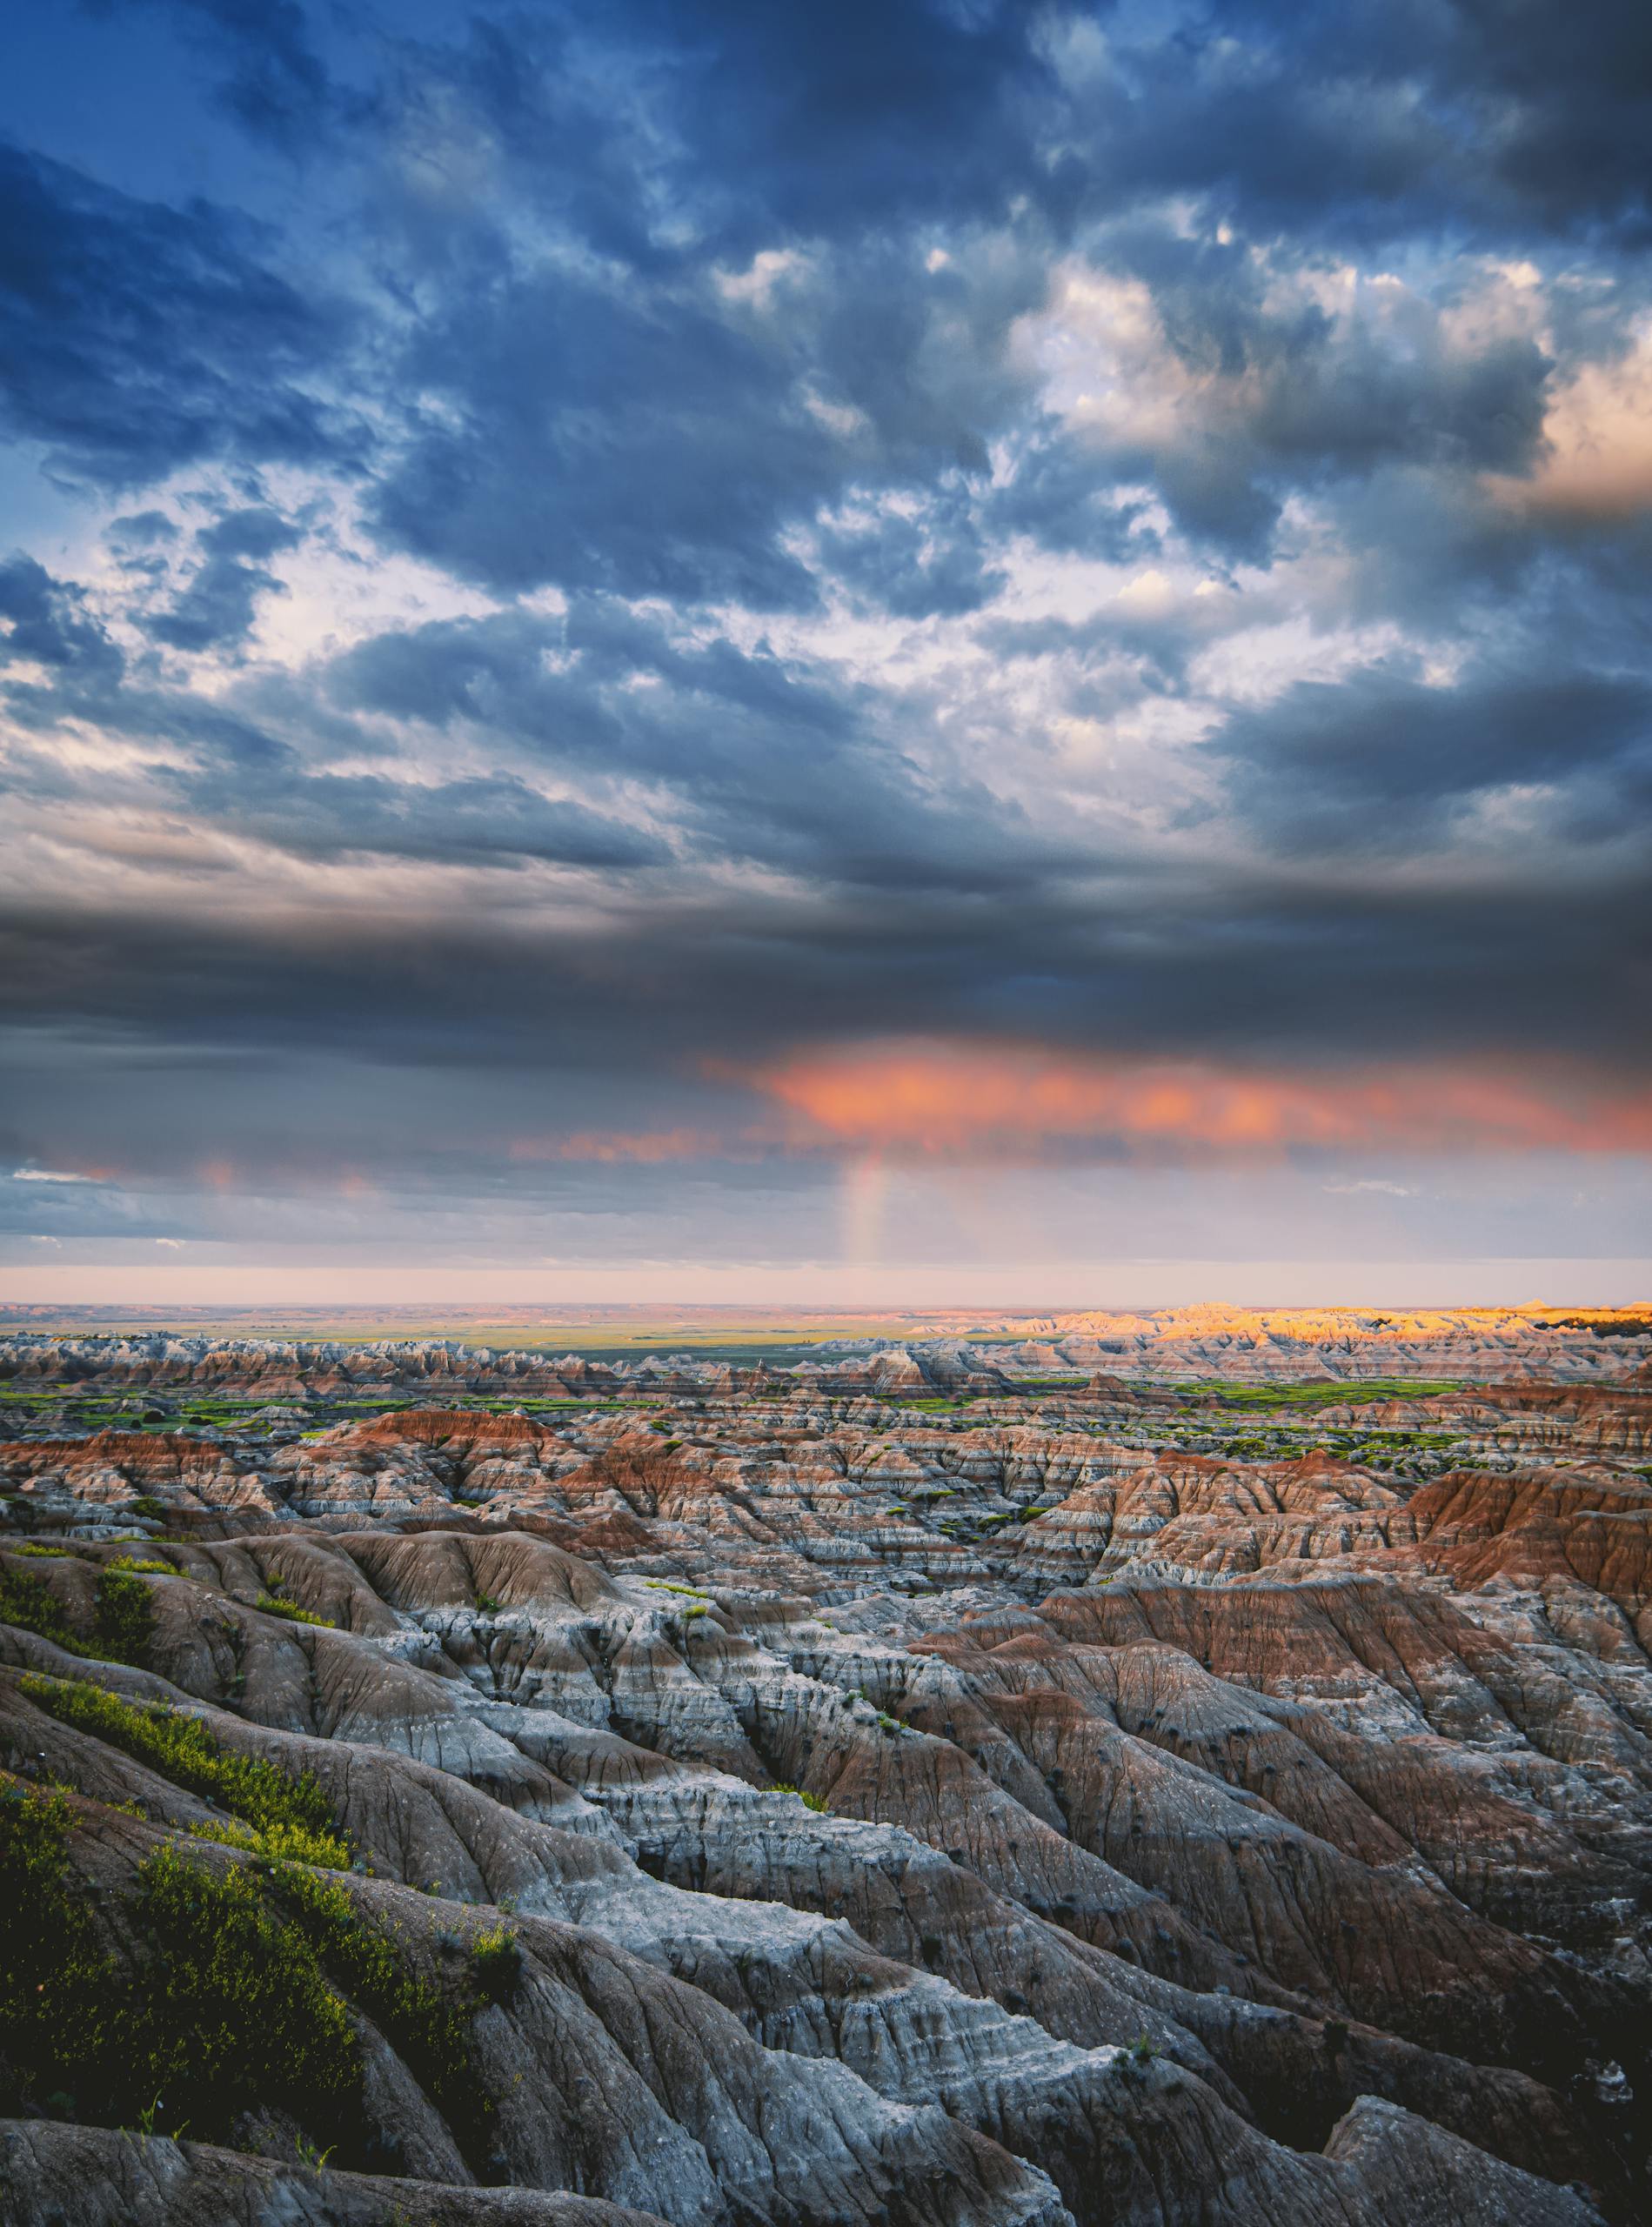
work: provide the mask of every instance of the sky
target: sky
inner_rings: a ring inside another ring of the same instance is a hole
[[[11,0],[0,94],[0,1301],[555,1299],[1078,1306],[1200,1300],[1636,1301],[1652,1296],[1652,17],[1641,0],[1347,0],[1343,6],[768,0]]]

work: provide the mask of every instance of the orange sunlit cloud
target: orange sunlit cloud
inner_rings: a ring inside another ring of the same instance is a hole
[[[947,1159],[1029,1156],[1078,1144],[1139,1152],[1241,1155],[1305,1147],[1433,1151],[1461,1148],[1652,1153],[1652,1090],[1569,1071],[1518,1073],[1508,1068],[1398,1064],[1341,1073],[1228,1068],[1198,1063],[1090,1060],[1011,1045],[924,1043],[810,1051],[746,1078],[794,1119],[794,1144],[822,1143]]]
[[[529,1137],[515,1139],[508,1147],[508,1158],[516,1162],[552,1161],[649,1164],[726,1157],[730,1148],[728,1139],[693,1129],[679,1127],[665,1131],[637,1133],[585,1131],[562,1137]]]

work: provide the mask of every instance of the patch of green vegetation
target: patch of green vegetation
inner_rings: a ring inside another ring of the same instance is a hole
[[[130,1572],[136,1574],[154,1574],[173,1575],[177,1574],[173,1565],[168,1562],[158,1559],[138,1559],[128,1554],[123,1554],[113,1558],[106,1567],[110,1570]]]
[[[30,1788],[0,1773],[0,2113],[41,2105],[93,2123],[152,2127],[157,2114],[201,2139],[232,2143],[245,2113],[272,2109],[291,2117],[310,2140],[348,2137],[360,2124],[362,2049],[350,1996],[373,2018],[456,2131],[474,2167],[481,2167],[495,2104],[477,2076],[469,2022],[482,2000],[502,2001],[517,1985],[523,1956],[514,1931],[498,1924],[472,1942],[474,1990],[453,2002],[414,1970],[399,1940],[362,1911],[339,1883],[296,1860],[221,1871],[164,1847],[141,1865],[122,1929],[142,1945],[124,1970],[102,1946],[91,1903],[75,1889],[68,1863],[72,1814],[62,1792]]]
[[[243,1871],[219,1877],[164,1848],[140,1866],[130,1916],[144,1951],[124,1973],[101,1946],[88,1898],[73,1888],[67,1860],[70,1814],[63,1795],[0,1784],[0,2096],[8,2110],[46,2102],[93,2122],[130,2124],[160,2108],[201,2138],[227,2140],[244,2110],[275,2103],[311,2126],[343,2123],[360,2087],[359,2046],[352,2021],[302,1933],[266,1912],[254,1879]]]
[[[69,1653],[83,1656],[95,1656],[98,1651],[82,1641],[70,1628],[63,1605],[49,1587],[30,1574],[0,1566],[0,1622],[30,1631],[50,1641]]]
[[[338,1628],[332,1620],[304,1608],[286,1596],[281,1590],[267,1589],[260,1594],[253,1605],[262,1612],[296,1623],[328,1628]]]
[[[793,1795],[810,1810],[818,1813],[826,1813],[827,1804],[824,1798],[789,1783],[777,1783],[770,1790],[778,1794]]]
[[[334,1870],[345,1869],[351,1861],[349,1846],[332,1833],[318,1833],[303,1825],[284,1824],[255,1827],[233,1818],[197,1821],[189,1827],[191,1836],[245,1849],[271,1862],[292,1861]]]
[[[153,1495],[139,1495],[130,1503],[133,1512],[146,1520],[164,1521],[167,1519],[167,1511],[164,1504]]]
[[[95,1635],[100,1652],[109,1659],[140,1668],[146,1666],[153,1635],[154,1611],[149,1588],[133,1570],[112,1565],[105,1568],[97,1582],[95,1598]]]
[[[28,1542],[17,1546],[10,1550],[19,1555],[45,1558],[60,1558],[70,1555],[71,1551],[68,1547],[43,1543]]]
[[[472,1959],[478,1986],[485,1999],[502,2003],[512,1996],[520,1976],[524,1956],[517,1933],[501,1923],[482,1930],[472,1942]]]
[[[92,1916],[84,1896],[70,1892],[67,1880],[70,1808],[62,1792],[28,1788],[9,1774],[0,1773],[0,2108],[8,2111],[60,2092],[78,2097],[87,2071],[107,2056],[110,1959],[98,1949]]]
[[[330,1984],[320,1956],[303,1929],[268,1909],[256,1876],[243,1869],[218,1874],[167,1847],[142,1866],[134,1916],[147,1953],[134,1968],[120,2004],[120,2048],[140,2074],[128,2092],[164,2097],[168,2118],[184,2117],[197,2139],[226,2139],[242,2112],[275,2104],[315,2132],[337,2135],[351,2123],[361,2083],[359,2039],[347,2004]]]
[[[1187,1394],[1214,1397],[1221,1406],[1245,1409],[1309,1408],[1328,1405],[1357,1404],[1445,1395],[1462,1388],[1457,1382],[1439,1380],[1364,1379],[1353,1381],[1323,1380],[1284,1383],[1257,1383],[1237,1381],[1184,1381],[1175,1388]]]
[[[706,1597],[701,1589],[685,1583],[655,1579],[649,1579],[645,1581],[651,1588],[688,1597],[704,1602]]]
[[[343,1983],[378,2023],[453,2130],[474,2169],[480,2161],[495,2106],[473,2063],[469,2016],[409,1968],[391,1938],[365,1919],[344,1886],[323,1875],[295,1867],[282,1867],[272,1876],[277,1892],[323,1965]]]
[[[478,1588],[475,1595],[475,1606],[479,1612],[487,1615],[497,1615],[503,1612],[504,1605],[499,1599]]]
[[[117,1746],[182,1789],[217,1802],[260,1838],[232,1843],[336,1869],[347,1868],[354,1855],[347,1839],[338,1832],[331,1801],[310,1773],[291,1775],[266,1759],[227,1751],[201,1720],[161,1703],[133,1704],[86,1681],[50,1679],[30,1674],[20,1682],[29,1698],[59,1721]],[[298,1856],[299,1842],[313,1852]]]

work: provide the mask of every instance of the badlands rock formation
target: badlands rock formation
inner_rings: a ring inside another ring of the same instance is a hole
[[[1131,1314],[1094,1313],[1005,1320],[976,1331],[995,1345],[1003,1336],[1049,1344],[1075,1366],[1144,1369],[1174,1377],[1384,1377],[1391,1374],[1479,1380],[1513,1377],[1611,1379],[1646,1359],[1652,1348],[1652,1320],[1644,1309],[1567,1310],[1542,1307],[1424,1310],[1261,1309],[1208,1305]]]
[[[66,1967],[0,1990],[0,2227],[185,2221],[935,2227],[1588,2226],[1646,2217],[1652,1837],[1652,1388],[1619,1380],[1556,1387],[1430,1355],[1428,1375],[1471,1390],[1264,1401],[1154,1389],[1104,1370],[1037,1392],[1002,1359],[866,1353],[789,1370],[671,1366],[605,1374],[441,1346],[351,1349],[183,1341],[11,1341],[11,1436],[0,1445],[0,1849],[17,1970],[70,1934],[107,2002],[142,2003],[157,1980],[223,2077],[181,2063],[154,2103],[37,2004],[78,2002]],[[224,1972],[171,1946],[146,1914],[180,1865],[187,1895],[306,1964],[351,2069],[347,2112],[269,2062],[263,2088],[231,2081],[251,2021],[210,2021]],[[83,1398],[141,1385],[149,1427],[84,1428]]]
[[[909,1337],[833,1340],[773,1373],[784,1382],[807,1381],[830,1393],[985,1392],[1038,1376],[1107,1374],[1177,1381],[1374,1380],[1394,1376],[1468,1381],[1620,1382],[1652,1368],[1652,1315],[1634,1309],[1268,1310],[1211,1306],[1120,1314],[1090,1313],[1031,1318],[959,1318],[967,1338],[915,1328]],[[185,1388],[303,1401],[367,1389],[581,1396],[645,1388],[726,1388],[741,1371],[686,1355],[605,1361],[531,1350],[499,1351],[455,1340],[313,1341],[153,1331],[114,1337],[20,1330],[0,1334],[0,1381],[30,1387]]]

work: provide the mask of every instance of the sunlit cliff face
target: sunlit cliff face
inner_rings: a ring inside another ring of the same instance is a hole
[[[496,5],[97,8],[17,0],[0,124],[0,1292],[244,1288],[364,1267],[365,1296],[415,1279],[762,1278],[805,1300],[839,1274],[1060,1270],[1065,1296],[1134,1299],[1142,1263],[1303,1262],[1277,1296],[1354,1295],[1360,1264],[1413,1265],[1441,1297],[1529,1298],[1562,1261],[1579,1297],[1652,1281],[1647,885],[1652,879],[1652,311],[1643,10],[1599,5],[1586,38],[1555,9],[981,6]]]

